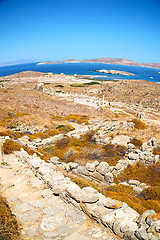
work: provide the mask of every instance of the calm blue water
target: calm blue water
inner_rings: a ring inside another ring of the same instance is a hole
[[[132,66],[114,65],[110,64],[92,63],[70,63],[52,64],[40,65],[36,65],[36,63],[30,63],[28,64],[24,64],[0,67],[0,76],[5,76],[17,73],[24,71],[34,71],[47,73],[50,72],[57,74],[64,73],[64,74],[73,75],[75,74],[80,75],[94,75],[98,76],[96,78],[102,76],[104,77],[100,79],[107,79],[105,80],[112,79],[138,79],[151,81],[156,82],[160,82],[160,73],[160,69],[149,68],[143,67]],[[115,75],[92,72],[94,70],[101,70],[99,69],[115,70],[124,71],[136,74],[136,76],[127,76]]]

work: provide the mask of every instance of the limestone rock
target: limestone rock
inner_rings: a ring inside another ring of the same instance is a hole
[[[89,174],[85,166],[78,166],[77,171],[79,173],[83,175],[88,176]]]
[[[136,154],[132,152],[128,154],[128,158],[131,160],[138,160],[139,158],[138,154]]]
[[[108,167],[109,169],[109,164],[106,162],[101,162],[96,169],[96,171],[103,175],[106,173],[107,173]]]
[[[109,184],[113,183],[114,179],[114,177],[112,173],[106,173],[105,172],[104,177],[105,182],[109,183]]]
[[[79,165],[77,164],[79,163],[69,162],[69,166],[71,170],[74,169],[78,168]]]
[[[96,167],[95,166],[95,165],[91,163],[87,163],[86,165],[86,169],[91,172],[94,172]]]
[[[113,209],[117,209],[122,207],[122,202],[117,200],[112,199],[108,197],[108,199],[107,197],[104,205],[106,208]]]

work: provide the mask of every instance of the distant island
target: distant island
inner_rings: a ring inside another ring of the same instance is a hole
[[[100,70],[94,70],[93,72],[105,73],[109,74],[118,75],[133,76],[135,76],[135,74],[123,71],[111,70],[102,69]]]
[[[127,59],[121,58],[98,58],[96,59],[87,59],[81,60],[71,59],[62,61],[58,61],[42,62],[41,62],[36,65],[47,64],[64,63],[97,63],[114,64],[121,65],[136,66],[147,67],[151,68],[155,68],[160,69],[160,63],[138,63]]]

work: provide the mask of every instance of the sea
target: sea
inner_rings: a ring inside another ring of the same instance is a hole
[[[151,68],[135,66],[117,65],[113,64],[93,63],[62,63],[37,65],[37,63],[30,63],[26,64],[27,63],[23,64],[6,66],[1,66],[0,69],[0,77],[10,75],[24,71],[34,71],[46,73],[51,72],[55,74],[59,74],[63,73],[69,75],[75,75],[73,74],[82,75],[94,75],[95,80],[96,79],[109,80],[121,80],[128,79],[132,80],[134,79],[141,80],[145,80],[155,82],[159,82],[160,84],[160,69]],[[101,70],[99,69],[114,70],[123,71],[135,74],[135,76],[114,75],[95,72],[93,71],[96,70]]]

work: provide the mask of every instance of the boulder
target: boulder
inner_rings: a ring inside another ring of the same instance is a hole
[[[137,186],[141,183],[137,180],[129,180],[128,184],[129,182],[129,185],[133,185]]]
[[[136,162],[139,158],[138,154],[131,152],[128,154],[128,158],[131,160],[136,160]]]
[[[106,173],[107,173],[108,167],[109,169],[109,164],[106,162],[101,162],[96,169],[96,171],[103,175]]]
[[[77,171],[78,173],[83,175],[88,176],[89,174],[85,166],[78,166]]]
[[[126,146],[126,148],[129,141],[130,143],[131,137],[124,135],[117,135],[116,138],[115,136],[111,142],[112,144],[116,144],[124,146]]]
[[[54,164],[56,164],[54,165],[60,164],[60,159],[59,158],[55,156],[55,157],[50,158],[50,160],[49,161]]]
[[[69,162],[69,166],[71,170],[74,169],[78,168],[79,165],[77,164],[79,163]]]
[[[114,179],[114,177],[112,173],[105,173],[104,175],[104,179],[106,183],[110,184],[113,183]]]
[[[94,172],[96,167],[95,166],[95,165],[91,163],[87,163],[86,165],[86,169],[91,172]]]
[[[113,209],[118,209],[122,207],[122,202],[117,200],[112,199],[108,197],[107,197],[104,203],[104,205],[106,208]]]

